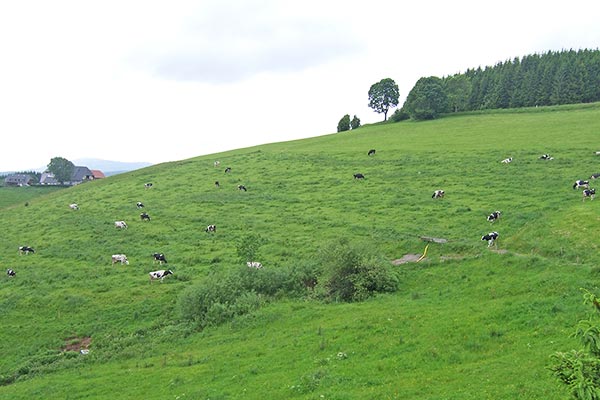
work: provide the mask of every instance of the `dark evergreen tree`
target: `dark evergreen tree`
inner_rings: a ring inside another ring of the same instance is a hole
[[[347,114],[343,116],[338,123],[337,130],[337,132],[341,132],[350,130],[350,116]]]
[[[355,114],[353,118],[350,122],[350,125],[351,129],[356,129],[360,127],[361,126],[361,122],[359,118],[358,118]]]

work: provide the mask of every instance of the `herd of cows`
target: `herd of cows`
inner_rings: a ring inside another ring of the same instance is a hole
[[[165,277],[173,274],[173,271],[168,269],[163,269],[149,272],[150,283],[154,280],[160,280],[161,283]],[[113,254],[111,258],[111,265],[118,263],[122,265],[129,265],[129,260],[125,254]],[[162,253],[155,253],[151,255],[153,256],[155,264],[157,261],[160,265],[167,264],[166,256]],[[32,254],[36,252],[32,247],[26,246],[19,246],[18,251],[20,255]],[[116,229],[127,229],[129,225],[123,220],[114,221],[114,225]],[[247,261],[247,267],[252,268],[259,269],[263,267],[262,263],[255,261]],[[214,224],[210,224],[205,228],[205,232],[210,233],[216,233],[218,227]],[[150,221],[151,219],[148,213],[142,212],[140,216],[141,221]],[[15,269],[9,268],[6,272],[9,277],[16,277]],[[73,203],[68,205],[71,210],[76,211],[80,209],[78,203]],[[143,203],[139,201],[135,204],[138,209],[142,209],[145,207]],[[148,189],[153,188],[153,183],[145,183],[143,188]],[[237,185],[238,190],[246,192],[247,188],[243,185]],[[227,167],[224,173],[231,173],[231,168]],[[219,166],[220,162],[216,160],[215,167]],[[219,182],[215,182],[216,187],[220,187]]]
[[[594,180],[600,177],[600,173],[594,173],[587,180],[579,179],[575,181],[572,187],[574,189],[583,189],[582,194],[584,203],[586,199],[594,200],[595,196],[595,188],[590,188],[590,179]],[[163,281],[166,276],[173,274],[172,270],[163,269],[149,272],[149,276],[150,282],[157,280]],[[482,236],[480,240],[488,242],[488,247],[497,246],[497,241],[500,234],[496,231],[492,231]],[[114,254],[112,257],[112,265],[119,263],[123,265],[129,264],[126,254]],[[162,253],[153,253],[154,263],[158,262],[160,265],[167,264],[166,256]],[[493,223],[499,219],[502,213],[501,211],[497,210],[490,213],[487,217],[488,222]],[[34,248],[27,246],[20,246],[18,249],[20,255],[26,255],[35,252]],[[444,190],[439,189],[434,191],[431,197],[434,199],[441,199],[446,195]],[[127,229],[128,225],[124,220],[114,221],[115,228],[120,229]],[[262,263],[255,261],[248,261],[246,265],[250,268],[262,268]],[[212,224],[206,227],[205,231],[208,233],[215,233],[217,229],[216,225]],[[150,217],[146,212],[142,212],[139,217],[143,221],[150,221]],[[538,158],[541,160],[552,160],[555,158],[548,154],[544,154]],[[363,173],[357,173],[353,175],[355,179],[361,180],[366,178]],[[12,269],[5,271],[10,278],[16,276],[16,272]],[[508,164],[512,162],[514,158],[510,157],[500,161],[504,164]],[[376,149],[372,149],[367,152],[369,157],[376,155]],[[68,206],[73,210],[79,210],[78,204],[74,203]],[[139,209],[145,208],[143,202],[137,202],[135,206]],[[153,187],[153,183],[145,183],[143,188],[150,189]],[[242,191],[248,191],[244,185],[238,185],[238,189]],[[214,167],[218,167],[221,162],[215,160]],[[231,167],[225,169],[226,174],[231,172]],[[219,189],[220,185],[217,180],[214,185]],[[600,155],[600,152],[595,152],[596,155]]]
[[[588,198],[592,201],[595,197],[595,188],[590,188],[590,181],[578,179],[573,183],[573,189],[583,188],[584,189],[582,193],[584,202]],[[482,236],[480,240],[488,242],[488,247],[497,245],[497,240],[500,234],[496,231],[492,231]],[[488,215],[487,220],[492,223],[499,219],[502,212],[497,210]],[[443,190],[435,190],[431,198],[442,198],[445,193]],[[554,160],[554,157],[548,154],[544,154],[539,157],[540,160]],[[501,164],[508,164],[513,161],[513,157],[509,157],[501,160]],[[589,179],[596,179],[600,177],[600,173],[593,173]],[[596,155],[600,155],[600,152],[595,152]]]

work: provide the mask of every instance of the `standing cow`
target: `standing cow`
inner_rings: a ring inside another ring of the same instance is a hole
[[[494,231],[482,236],[481,240],[483,241],[487,241],[488,243],[488,247],[495,246],[497,246],[496,242],[499,236],[498,232]]]
[[[115,221],[115,228],[120,229],[127,229],[128,226],[127,226],[126,222],[121,220],[122,221]]]
[[[433,200],[434,199],[439,198],[443,198],[445,194],[445,191],[443,190],[435,190],[432,195]]]
[[[35,253],[35,251],[32,247],[26,246],[20,246],[18,250],[20,255],[24,254]]]
[[[161,282],[161,284],[164,278],[164,277],[174,273],[170,270],[157,270],[159,271],[154,271],[149,273],[150,278],[150,282],[151,284],[153,280],[160,279]]]
[[[120,263],[121,265],[126,264],[124,265],[129,265],[129,262],[126,255],[124,254],[114,254],[116,255],[112,255],[112,264],[110,265],[114,265],[116,263]]]

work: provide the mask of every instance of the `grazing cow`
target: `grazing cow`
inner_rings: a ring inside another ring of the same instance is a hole
[[[215,181],[215,186],[216,188],[220,188],[220,184],[219,181]]]
[[[143,203],[138,201],[136,204],[137,208],[139,209],[144,208],[144,204]]]
[[[74,203],[72,204],[70,204],[69,207],[73,210],[79,210],[79,208],[78,204]]]
[[[539,157],[539,159],[544,160],[553,160],[554,158],[548,154],[543,154],[543,155]]]
[[[16,274],[14,270],[12,269],[7,269],[7,271],[6,272],[9,277],[14,277]]]
[[[127,225],[125,221],[115,221],[115,228],[120,229],[127,229],[128,226]]]
[[[262,264],[259,262],[254,261],[250,261],[246,263],[249,268],[253,268],[258,269],[262,268]]]
[[[151,218],[150,217],[146,212],[144,212],[140,214],[140,217],[142,221],[150,221]]]
[[[220,165],[220,161],[216,160],[218,161],[214,161],[214,166],[215,168],[219,166]]]
[[[482,236],[481,240],[483,241],[487,241],[488,243],[488,247],[490,247],[494,245],[496,245],[496,241],[499,236],[498,232],[493,231],[483,236]]]
[[[112,255],[112,265],[113,265],[118,262],[123,265],[124,264],[129,265],[129,262],[126,255],[124,254],[114,254],[116,255]]]
[[[147,189],[149,189],[153,187],[153,184],[151,183],[146,183],[145,185],[144,183],[144,188]]]
[[[590,179],[598,179],[600,177],[600,173],[594,173],[596,174],[592,174],[590,177]]]
[[[361,173],[357,173],[353,175],[354,177],[354,179],[358,179],[361,180],[365,178],[363,174]]]
[[[208,225],[206,229],[204,230],[207,232],[216,232],[216,225]]]
[[[368,151],[368,156],[372,156],[375,155],[376,151],[375,149],[372,149]]]
[[[589,189],[589,181],[585,180],[576,180],[573,185],[573,189],[583,188],[588,189]]]
[[[245,191],[247,191],[247,188],[243,185],[238,185],[238,190]]]
[[[443,190],[435,190],[432,195],[432,198],[443,198],[445,194],[445,191]]]
[[[161,265],[164,261],[164,263],[168,263],[164,254],[162,253],[155,253],[153,254],[154,262],[156,262],[158,261]]]
[[[493,223],[495,221],[499,219],[501,215],[501,211],[495,211],[488,215],[487,219],[488,221]]]
[[[599,156],[597,155],[600,155],[600,151],[597,151],[596,150],[595,155]]]
[[[513,158],[512,157],[508,157],[510,158],[507,158],[501,161],[501,163],[503,163],[507,164],[512,162]]]
[[[224,172],[226,173],[230,173],[231,171],[231,167],[226,167],[226,168]]]
[[[158,270],[149,273],[150,279],[150,283],[152,283],[152,281],[159,278],[162,284],[164,277],[174,273],[170,270]]]
[[[586,198],[590,198],[590,200],[593,200],[595,196],[595,188],[591,188],[593,189],[587,189],[583,190],[582,195],[583,193],[583,200],[584,202]]]
[[[26,255],[30,253],[35,253],[35,250],[32,248],[28,246],[20,246],[19,249],[19,254],[26,254]]]

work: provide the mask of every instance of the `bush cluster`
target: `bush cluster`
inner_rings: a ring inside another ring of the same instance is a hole
[[[391,267],[390,263],[365,246],[351,244],[347,241],[341,240],[322,248],[314,258],[305,262],[296,262],[293,266],[272,268],[255,269],[242,266],[231,272],[215,272],[201,283],[189,287],[180,295],[177,305],[180,317],[186,321],[190,321],[200,328],[222,324],[238,316],[253,312],[270,299],[276,298],[305,296],[324,301],[339,301],[352,302],[364,300],[378,293],[396,291],[398,286],[398,280]]]

